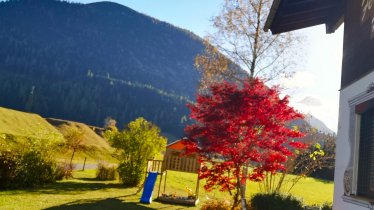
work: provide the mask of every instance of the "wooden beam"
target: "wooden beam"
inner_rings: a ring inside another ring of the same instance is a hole
[[[166,189],[167,173],[167,169],[165,172],[165,176],[164,185],[163,193],[165,193]]]
[[[327,10],[322,10],[318,11],[313,11],[299,15],[286,15],[279,20],[278,23],[279,24],[297,22],[302,22],[307,21],[313,19],[321,19],[326,20],[331,13],[331,11]]]
[[[311,19],[313,20],[304,21],[296,23],[297,22],[290,24],[278,25],[275,27],[271,28],[272,33],[275,34],[297,30],[303,28],[309,27],[322,24],[324,23],[324,20],[315,19]]]
[[[334,8],[338,5],[339,1],[335,0],[299,0],[293,3],[287,0],[283,9],[283,13],[289,14],[296,13],[301,13],[311,11],[329,9]]]
[[[158,189],[158,196],[157,196],[159,199],[160,195],[161,185],[162,183],[163,173],[161,173],[161,175]]]
[[[197,175],[197,181],[195,193],[195,199],[197,200],[199,197],[199,184],[200,186],[199,172]]]
[[[279,25],[279,27],[288,27],[296,25],[304,25],[317,24],[322,24],[326,22],[326,16],[319,18],[313,17],[307,18],[309,19],[295,20],[297,19],[290,21],[282,21]]]
[[[341,0],[342,3],[335,9],[332,16],[326,24],[326,33],[333,33],[341,26],[344,21],[345,14],[344,16],[345,8],[345,4],[346,0]]]

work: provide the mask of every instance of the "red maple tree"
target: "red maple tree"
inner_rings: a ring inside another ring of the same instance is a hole
[[[285,170],[284,163],[293,153],[295,149],[299,149],[305,146],[301,143],[294,140],[304,135],[297,130],[287,127],[287,122],[304,117],[288,105],[289,97],[280,98],[279,91],[276,87],[269,88],[260,79],[254,79],[245,83],[240,88],[238,85],[226,82],[215,84],[211,86],[208,94],[198,94],[196,104],[188,104],[191,111],[190,117],[195,120],[195,123],[186,127],[186,131],[188,138],[186,142],[187,152],[198,152],[203,165],[200,171],[200,179],[206,179],[205,190],[211,190],[218,187],[221,191],[229,191],[234,197],[234,206],[239,204],[239,197],[243,197],[242,188],[247,178],[254,181],[261,181],[264,177],[264,172],[274,173]],[[250,166],[249,173],[245,167]]]

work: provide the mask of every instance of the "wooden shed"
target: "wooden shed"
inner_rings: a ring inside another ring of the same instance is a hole
[[[163,160],[149,160],[148,165],[147,172],[158,172],[161,176],[158,189],[158,196],[157,200],[163,202],[179,204],[183,205],[194,206],[198,203],[199,199],[199,174],[200,165],[197,154],[193,154],[185,155],[185,145],[184,143],[185,139],[181,139],[167,145]],[[177,171],[182,172],[193,173],[197,174],[197,179],[195,192],[193,196],[183,197],[176,197],[170,196],[165,194],[166,189],[167,177],[167,170],[172,171]],[[161,188],[163,184],[163,190]]]
[[[167,170],[171,170],[184,172],[193,173],[198,173],[199,167],[200,169],[200,164],[198,160],[197,154],[185,155],[185,147],[184,142],[183,144],[184,139],[180,139],[180,140],[174,142],[168,145],[164,156],[163,169],[163,171]]]

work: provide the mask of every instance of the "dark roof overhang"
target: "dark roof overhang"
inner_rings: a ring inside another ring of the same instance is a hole
[[[345,0],[274,0],[267,20],[264,29],[266,31],[271,30],[273,34],[291,31],[304,28],[322,24],[326,25],[326,33],[332,33],[343,23],[344,17],[344,5]]]

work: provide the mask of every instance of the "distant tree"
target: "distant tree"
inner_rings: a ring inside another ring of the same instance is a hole
[[[121,179],[124,185],[129,186],[135,186],[141,183],[147,164],[147,160],[153,158],[162,151],[165,150],[167,139],[161,136],[160,135],[160,129],[150,122],[140,117],[134,121],[130,122],[123,131],[111,130],[106,131],[105,136],[114,148],[116,148],[119,155],[120,164],[118,170]]]
[[[216,30],[205,38],[205,51],[196,57],[195,63],[197,68],[202,72],[203,77],[201,81],[202,87],[208,87],[212,82],[217,81],[228,80],[242,83],[249,78],[253,78],[258,77],[265,80],[265,82],[274,80],[282,76],[291,75],[290,67],[297,56],[297,52],[295,47],[299,42],[300,38],[293,33],[285,33],[274,35],[263,31],[271,6],[272,1],[268,0],[225,0],[220,14],[212,19],[213,25]],[[245,74],[238,70],[238,65],[249,74]]]
[[[242,88],[235,84],[224,82],[210,86],[209,94],[198,94],[196,104],[190,104],[191,118],[197,122],[185,128],[189,138],[187,145],[187,152],[198,152],[204,165],[200,172],[200,178],[206,179],[205,189],[210,190],[217,187],[222,191],[227,191],[233,196],[234,204],[233,208],[239,205],[240,197],[245,203],[245,181],[249,179],[255,181],[263,180],[266,172],[274,174],[280,171],[286,170],[285,165],[288,158],[293,155],[294,149],[301,149],[305,144],[291,140],[303,136],[302,132],[287,127],[287,122],[304,117],[288,105],[288,97],[280,98],[277,88],[268,88],[261,80],[256,79],[244,82]],[[248,173],[247,166],[253,169]]]
[[[83,142],[84,133],[76,128],[67,127],[64,137],[66,141],[65,142],[65,146],[70,150],[72,150],[72,153],[70,161],[70,166],[72,169],[72,163],[74,156],[77,151],[85,149],[85,146]]]
[[[116,127],[116,122],[117,124],[116,120],[109,116],[110,117],[106,117],[104,121],[104,128],[107,129],[114,130],[118,129]]]

